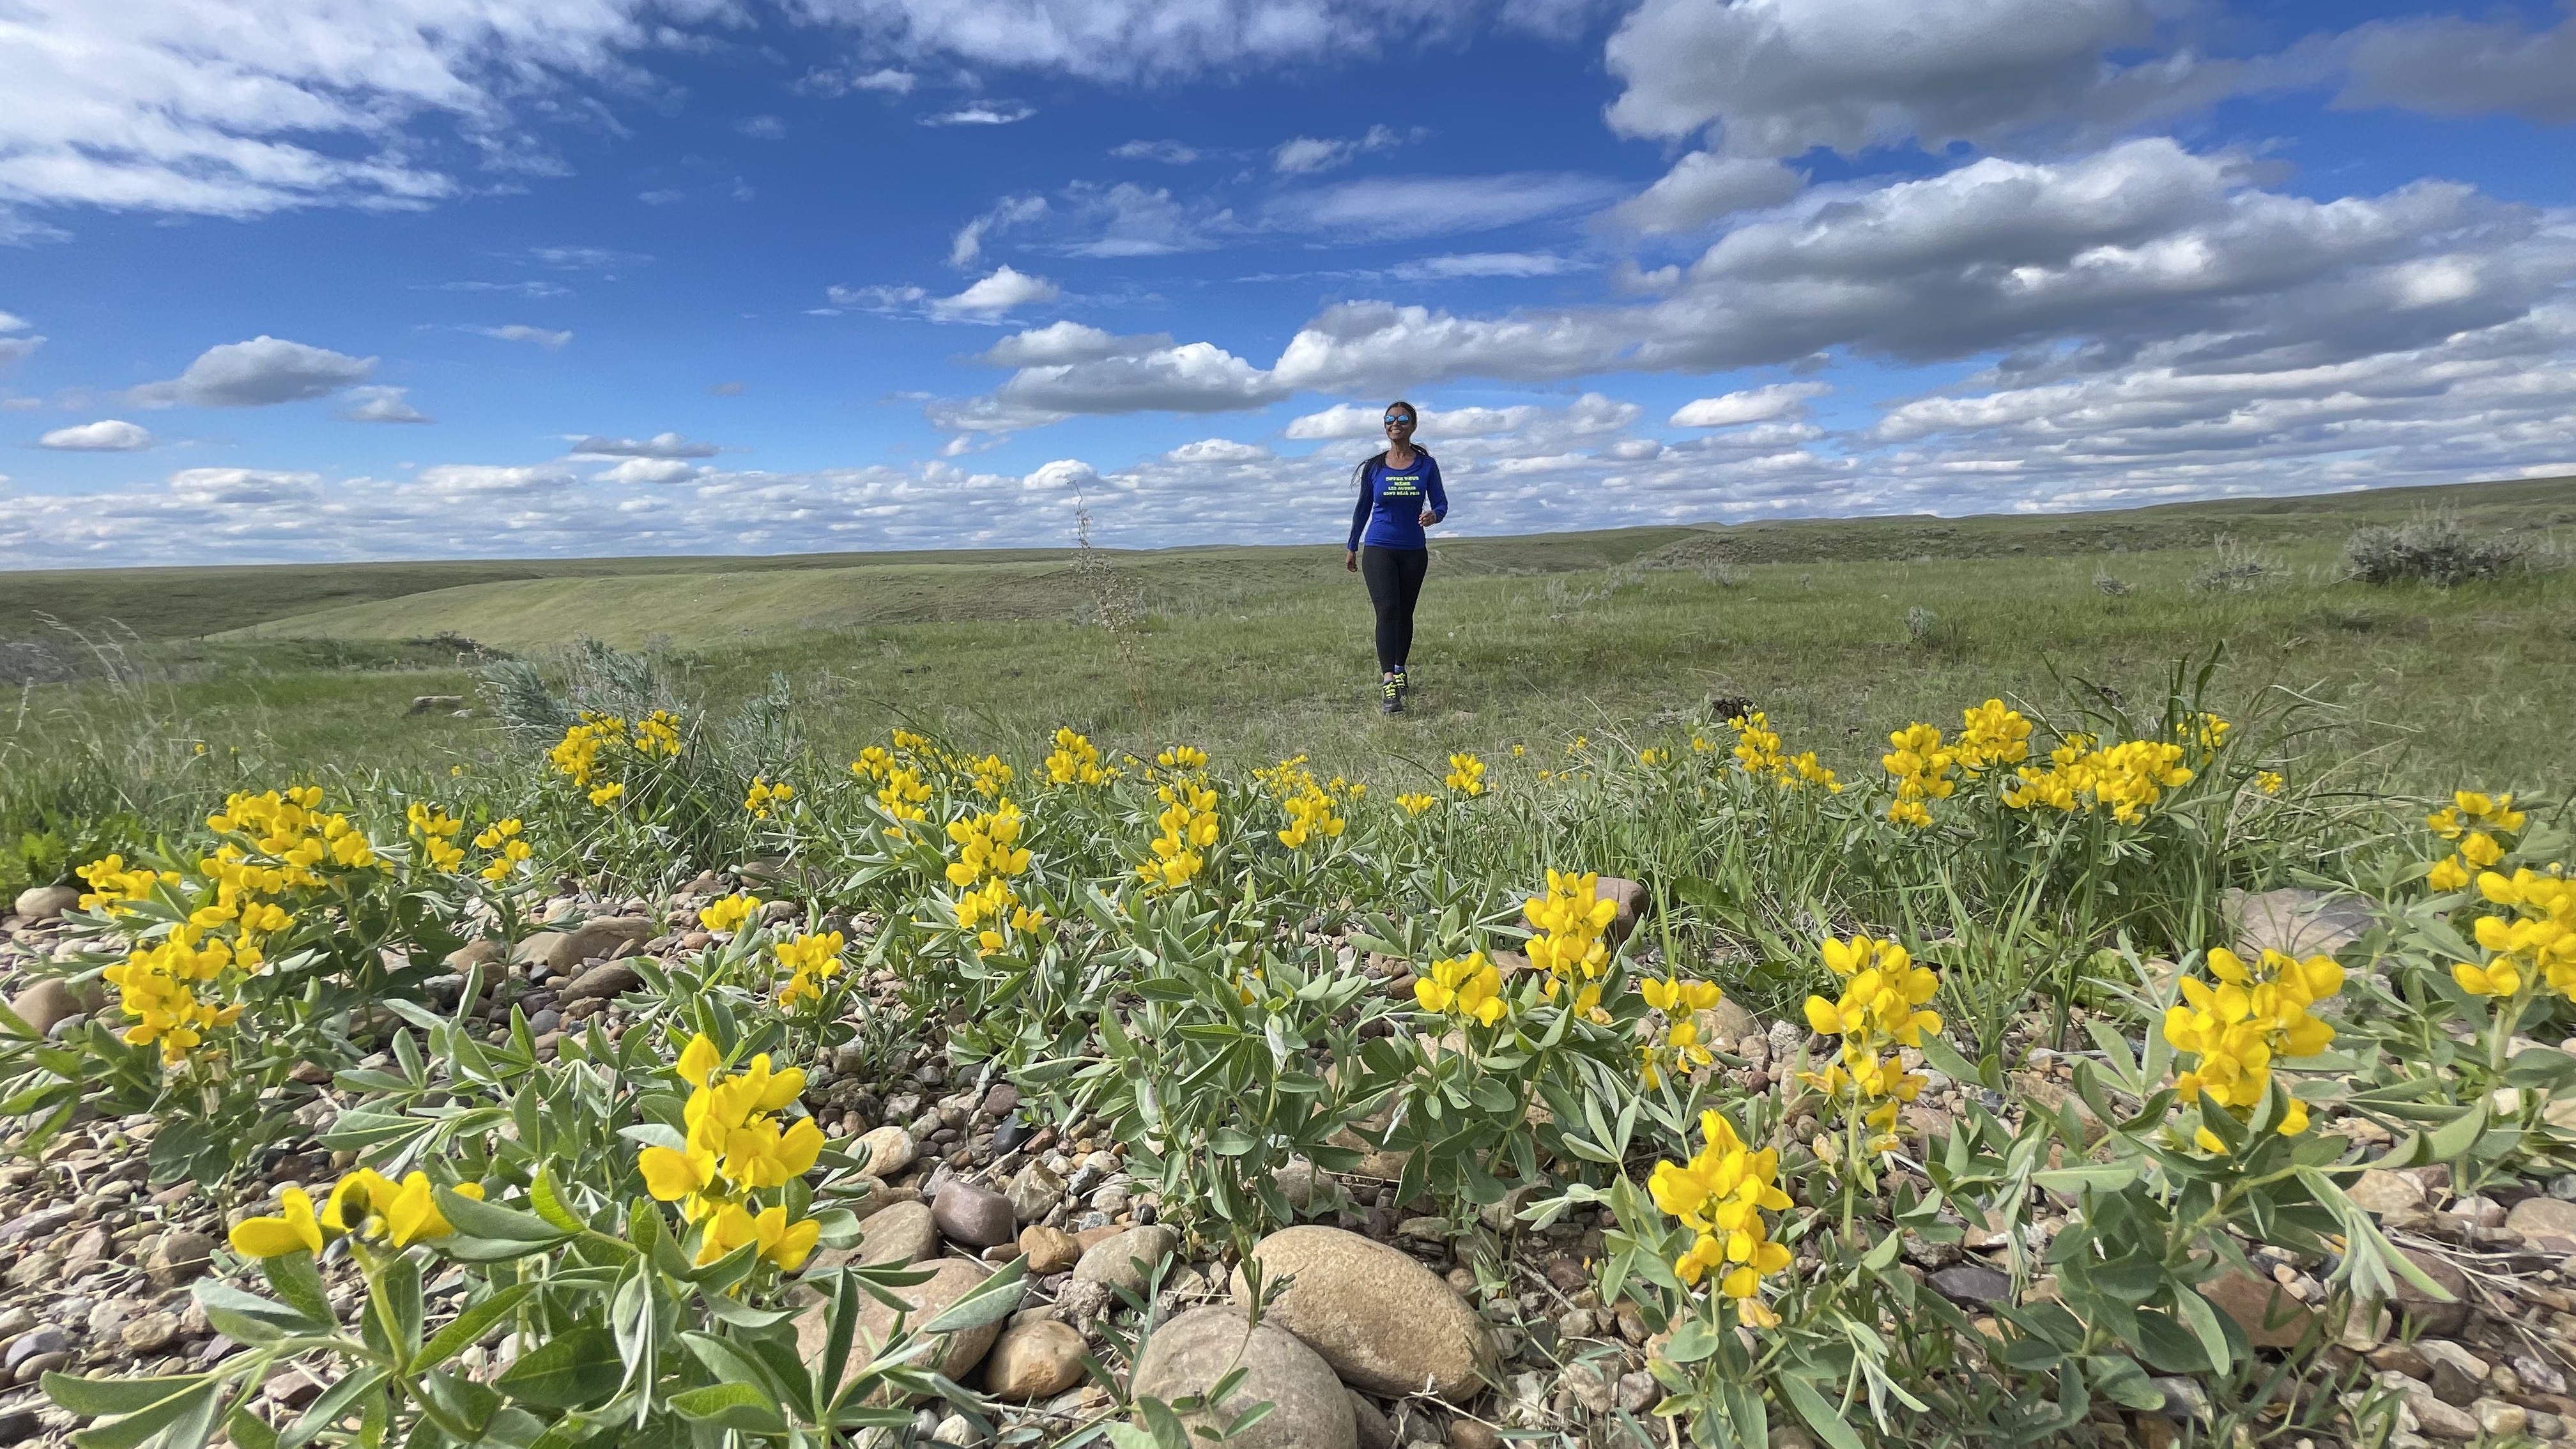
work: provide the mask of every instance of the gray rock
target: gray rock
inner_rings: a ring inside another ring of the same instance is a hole
[[[1358,1430],[1349,1397],[1328,1363],[1302,1341],[1269,1322],[1252,1328],[1238,1311],[1204,1307],[1174,1317],[1152,1335],[1131,1377],[1130,1394],[1170,1402],[1205,1393],[1238,1367],[1246,1371],[1232,1398],[1207,1410],[1182,1416],[1185,1426],[1215,1428],[1255,1404],[1269,1402],[1272,1411],[1231,1444],[1232,1449],[1358,1449]]]
[[[903,1126],[890,1123],[865,1132],[857,1140],[856,1147],[866,1149],[867,1155],[862,1159],[866,1173],[882,1179],[889,1179],[903,1172],[916,1159],[918,1150],[912,1134]]]
[[[1101,1240],[1084,1250],[1073,1270],[1074,1279],[1143,1294],[1150,1270],[1179,1247],[1179,1236],[1173,1229],[1158,1224],[1135,1227]]]
[[[914,1329],[961,1298],[992,1274],[990,1266],[959,1259],[942,1259],[925,1283],[889,1290],[906,1305],[906,1324]],[[915,1365],[960,1381],[980,1363],[1000,1334],[1003,1322],[998,1320],[943,1336],[943,1345],[912,1361]],[[848,1368],[854,1370],[881,1351],[892,1336],[897,1311],[864,1294]],[[819,1354],[829,1337],[829,1303],[816,1303],[796,1319],[798,1354],[809,1363]]]
[[[2476,1438],[2481,1427],[2471,1414],[2440,1399],[2427,1384],[2401,1373],[2385,1371],[2377,1375],[2381,1385],[2399,1391],[2405,1408],[2422,1433],[2432,1438],[2463,1442]]]
[[[1351,1406],[1359,1449],[1397,1449],[1395,1426],[1374,1403],[1355,1391],[1344,1389]]]
[[[863,1265],[916,1264],[938,1256],[941,1238],[931,1207],[916,1200],[896,1204],[865,1219],[861,1226],[862,1240],[858,1261]]]
[[[76,907],[83,892],[77,887],[65,885],[42,885],[25,888],[15,897],[15,913],[32,922],[55,920]]]
[[[2503,1228],[2517,1234],[2536,1251],[2564,1255],[2576,1252],[2576,1203],[2553,1196],[2534,1196],[2519,1202],[2504,1219]]]
[[[48,1323],[21,1335],[9,1344],[5,1357],[0,1357],[0,1362],[13,1372],[19,1369],[30,1359],[39,1355],[68,1351],[70,1344],[69,1336],[62,1328]]]
[[[561,992],[559,1003],[567,1006],[584,1001],[614,998],[638,989],[643,979],[634,967],[623,962],[607,962],[578,974]]]
[[[564,972],[586,960],[607,956],[621,944],[640,943],[655,934],[651,921],[641,917],[602,917],[589,920],[569,930],[540,932],[521,941],[511,954],[515,961],[540,963],[553,971]]]
[[[1409,1395],[1427,1388],[1450,1401],[1464,1403],[1499,1376],[1500,1354],[1490,1326],[1444,1281],[1405,1253],[1354,1233],[1319,1225],[1300,1225],[1274,1232],[1253,1248],[1268,1284],[1283,1284],[1267,1318],[1311,1346],[1352,1386],[1387,1396]],[[1238,1268],[1231,1287],[1237,1304],[1248,1304],[1251,1295],[1248,1277]]]
[[[10,1002],[11,1010],[40,1035],[49,1035],[58,1023],[82,1013],[84,1008],[67,986],[59,979],[43,977],[21,990]]]
[[[179,1337],[180,1325],[177,1315],[167,1312],[154,1312],[124,1324],[120,1331],[120,1341],[129,1353],[149,1354],[161,1352]]]
[[[210,1269],[209,1256],[218,1245],[214,1238],[205,1233],[182,1229],[165,1235],[149,1260],[147,1271],[154,1286],[167,1290],[184,1286],[205,1275]]]
[[[1024,1167],[1013,1181],[1007,1195],[1017,1223],[1029,1223],[1042,1219],[1064,1198],[1065,1182],[1042,1164],[1033,1162]]]
[[[1074,1386],[1083,1379],[1082,1357],[1086,1349],[1082,1334],[1062,1321],[1042,1319],[1016,1324],[1005,1330],[991,1349],[984,1364],[985,1389],[995,1397],[1014,1402],[1024,1402],[1052,1396]]]
[[[1979,1265],[1962,1263],[1931,1274],[1928,1281],[1935,1290],[1956,1303],[1984,1306],[2009,1301],[2011,1288],[2010,1279],[2002,1273]]]
[[[941,1186],[930,1208],[940,1231],[952,1241],[979,1247],[992,1247],[1015,1240],[1018,1224],[1010,1201],[1001,1194],[954,1178]]]
[[[2233,923],[2237,950],[2249,958],[2268,948],[2300,958],[2336,952],[2358,939],[2370,924],[2368,913],[2351,897],[2330,897],[2313,890],[2291,887],[2254,894],[2231,888],[2223,893],[2221,907],[2224,917]]]

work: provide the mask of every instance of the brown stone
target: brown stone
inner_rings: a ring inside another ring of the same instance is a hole
[[[2534,1251],[2564,1255],[2576,1252],[2576,1203],[2550,1196],[2534,1196],[2517,1203],[2503,1223],[2505,1230],[2519,1234]]]
[[[2250,1344],[2258,1348],[2288,1349],[2296,1346],[2309,1328],[2315,1312],[2277,1284],[2239,1269],[2230,1269],[2198,1287],[2201,1295],[2238,1323]]]
[[[1039,1277],[1068,1271],[1078,1263],[1083,1247],[1072,1235],[1054,1227],[1037,1224],[1023,1230],[1018,1241],[1019,1250],[1029,1258],[1029,1273]]]
[[[1426,1387],[1453,1403],[1469,1400],[1499,1373],[1499,1359],[1491,1328],[1450,1286],[1405,1253],[1355,1234],[1319,1225],[1301,1225],[1271,1234],[1252,1250],[1264,1269],[1264,1286],[1283,1284],[1267,1317],[1311,1346],[1352,1386],[1391,1397],[1419,1392]],[[1237,1304],[1248,1304],[1251,1289],[1240,1267],[1231,1284]]]
[[[917,1333],[920,1325],[955,1303],[991,1275],[990,1266],[961,1259],[939,1259],[931,1278],[922,1283],[889,1291],[906,1304],[907,1327]],[[1002,1321],[998,1320],[943,1336],[942,1346],[912,1361],[915,1365],[959,1381],[979,1364],[1000,1335]],[[880,1353],[892,1335],[897,1312],[871,1295],[862,1295],[854,1343],[845,1375]],[[796,1321],[798,1356],[811,1362],[829,1340],[829,1302],[812,1304]]]
[[[1084,1336],[1064,1322],[1048,1319],[1013,1325],[1001,1334],[983,1364],[986,1390],[1000,1399],[1021,1402],[1050,1397],[1072,1387],[1083,1378]]]
[[[2440,1255],[2420,1248],[2400,1247],[2400,1252],[2448,1295],[2448,1301],[2424,1291],[2401,1277],[2397,1279],[2394,1307],[2427,1334],[2441,1335],[2455,1332],[2466,1323],[2470,1309],[2468,1280],[2458,1267]]]
[[[640,943],[654,935],[653,923],[644,917],[598,917],[569,930],[540,932],[521,941],[512,953],[515,961],[540,963],[555,971],[565,971],[589,959],[609,957],[621,943]]]
[[[1131,1396],[1171,1402],[1210,1391],[1220,1379],[1240,1368],[1245,1372],[1232,1398],[1207,1410],[1181,1416],[1185,1427],[1217,1427],[1256,1404],[1268,1402],[1272,1410],[1241,1437],[1227,1442],[1234,1449],[1357,1449],[1357,1427],[1348,1396],[1329,1364],[1304,1342],[1268,1320],[1254,1328],[1233,1308],[1200,1308],[1177,1316],[1152,1333],[1131,1378]]]

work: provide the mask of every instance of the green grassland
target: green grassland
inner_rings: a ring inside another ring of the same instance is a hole
[[[2576,478],[2279,500],[2236,500],[2079,515],[1869,519],[1441,541],[1422,606],[1415,712],[1391,721],[1375,713],[1366,595],[1335,547],[1182,549],[1079,557],[1075,551],[300,566],[0,574],[0,638],[36,642],[59,667],[25,686],[0,744],[0,839],[110,795],[145,817],[160,815],[225,784],[340,770],[445,773],[504,753],[489,718],[405,713],[414,695],[473,693],[475,648],[545,659],[576,636],[651,653],[686,699],[720,716],[783,678],[815,760],[843,759],[899,721],[1018,754],[1063,722],[1130,750],[1181,739],[1246,758],[1309,754],[1319,765],[1396,785],[1421,784],[1447,750],[1528,747],[1559,759],[1573,735],[1641,745],[1740,695],[1766,707],[1794,750],[1814,748],[1846,775],[1874,772],[1886,731],[1915,717],[1955,727],[1960,707],[1997,694],[2054,713],[2100,694],[2152,702],[2175,660],[2224,652],[2214,691],[2231,712],[2302,701],[2311,769],[2335,768],[2359,786],[2437,789],[2463,781],[2557,793],[2576,768],[2576,581],[2552,568],[2446,590],[2346,582],[2337,561],[2353,527],[2403,520],[2437,497],[2475,531],[2521,530],[2536,543],[2576,520]],[[2244,591],[2194,588],[2224,537],[2278,570]],[[1101,623],[1102,563],[1128,626]]]

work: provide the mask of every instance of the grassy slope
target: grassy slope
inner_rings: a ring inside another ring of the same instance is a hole
[[[212,638],[135,645],[123,685],[89,680],[31,688],[0,740],[0,795],[39,791],[85,754],[138,799],[206,787],[214,770],[270,782],[324,767],[435,773],[501,749],[485,721],[403,713],[413,694],[470,692],[473,678],[442,650],[398,642],[449,627],[489,639],[656,639],[684,694],[720,714],[780,673],[793,682],[807,738],[828,767],[900,720],[936,726],[967,744],[1019,751],[1065,721],[1129,749],[1191,739],[1241,758],[1310,753],[1320,764],[1392,783],[1420,784],[1446,749],[1530,746],[1553,760],[1574,733],[1639,740],[1700,712],[1711,695],[1746,694],[1770,709],[1791,740],[1848,773],[1874,773],[1886,730],[1912,717],[1955,725],[1960,707],[1995,694],[2063,708],[2067,675],[2151,697],[2171,660],[2227,642],[2221,702],[2240,712],[2282,685],[2332,706],[2324,754],[2423,788],[2463,782],[2562,789],[2576,772],[2566,701],[2576,694],[2576,578],[2546,574],[2440,592],[2336,583],[2334,558],[2356,520],[2406,515],[2413,497],[2354,494],[2331,499],[2210,504],[2073,518],[1897,519],[1447,542],[1424,600],[1416,713],[1386,722],[1371,709],[1366,597],[1332,549],[1206,549],[1117,556],[1119,583],[1145,607],[1126,642],[1088,623],[1089,591],[1065,554],[1025,553],[969,568],[957,557],[642,562],[640,578],[592,562],[542,579],[485,579],[385,604],[355,603],[265,627],[263,636],[338,631],[342,638]],[[2454,489],[2473,522],[2547,524],[2576,518],[2576,481]],[[2251,595],[2191,590],[2218,531],[2264,543],[2290,576]],[[219,623],[295,603],[294,570],[236,571],[199,615]],[[151,596],[168,571],[136,571],[97,582],[100,609]],[[1914,606],[1940,618],[1930,646],[1914,644],[1903,621]],[[313,570],[316,594],[386,565]],[[2107,570],[2134,590],[2114,597],[2094,582]],[[23,811],[0,798],[0,838]]]
[[[771,630],[933,619],[1040,618],[1073,614],[1088,600],[1066,549],[730,557],[428,562],[0,573],[0,638],[45,633],[40,614],[80,627],[154,639],[193,638],[244,629],[259,637],[418,638],[447,629],[510,647],[586,633],[634,644],[658,635],[684,643],[730,641]],[[2359,523],[2397,520],[2436,499],[2480,528],[2576,523],[2576,479],[2548,479],[2279,499],[2236,499],[2090,514],[1848,519],[1447,541],[1440,549],[1446,571],[1543,572],[1600,567],[1659,552],[1670,561],[1843,562],[2070,554],[2205,546],[2220,534],[2267,546],[2341,537]],[[1330,546],[1314,549],[1187,549],[1117,555],[1151,604],[1186,607],[1207,592],[1297,575]],[[961,567],[1006,580],[999,589],[978,588]]]

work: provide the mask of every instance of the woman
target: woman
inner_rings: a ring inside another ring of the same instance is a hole
[[[1381,712],[1400,714],[1409,689],[1408,666],[1415,608],[1429,560],[1425,528],[1444,519],[1447,503],[1438,467],[1432,456],[1412,444],[1418,415],[1410,403],[1398,401],[1387,406],[1382,422],[1390,447],[1360,464],[1355,477],[1360,489],[1346,548],[1346,569],[1364,574],[1376,613],[1375,644],[1381,671]]]

